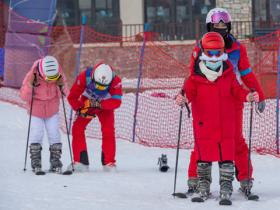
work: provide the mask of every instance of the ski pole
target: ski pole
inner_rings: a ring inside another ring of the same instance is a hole
[[[71,147],[70,142],[69,132],[67,122],[66,112],[64,100],[64,96],[63,98],[64,94],[62,88],[62,86],[59,86],[61,94],[61,99],[62,101],[64,114],[65,122],[66,129],[68,142],[69,149],[71,162],[72,170],[74,173],[73,159]]]
[[[177,145],[176,158],[175,171],[174,182],[174,186],[173,195],[175,199],[176,196],[182,198],[186,198],[186,195],[182,193],[175,193],[176,191],[177,172],[178,168],[178,162],[179,152],[180,142],[181,134],[182,120],[183,110],[183,106],[182,104],[180,111],[179,123],[178,138]],[[184,91],[182,89],[181,94],[184,95]]]
[[[33,107],[34,95],[36,82],[37,78],[36,77],[36,73],[34,73],[34,80],[32,84],[32,88],[31,101],[30,107],[29,120],[28,127],[27,140],[26,145],[25,156],[24,169],[22,170],[26,171],[27,154],[28,151],[29,139],[31,124],[31,120]]]
[[[249,140],[248,153],[248,184],[247,182],[248,186],[248,190],[249,189],[249,185],[251,177],[250,169],[251,165],[251,150],[252,134],[253,114],[253,110],[254,102],[252,102],[254,101],[250,102],[250,114],[249,129],[249,137],[248,142]],[[248,193],[250,192],[245,192]]]
[[[76,59],[75,74],[75,79],[76,79],[79,73],[80,63],[81,54],[83,47],[82,47],[84,39],[85,30],[85,26],[87,21],[87,17],[86,15],[82,15],[82,19],[81,23],[82,22],[80,34],[80,39],[79,48],[76,55]],[[69,132],[72,124],[73,109],[70,110],[69,129],[68,127],[69,130]]]

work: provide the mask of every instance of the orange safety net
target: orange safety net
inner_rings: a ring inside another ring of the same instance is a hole
[[[84,44],[81,52],[79,72],[103,60],[111,65],[116,69],[116,73],[121,77],[124,91],[122,106],[116,110],[116,137],[131,141],[133,137],[133,129],[134,117],[136,117],[136,142],[148,146],[175,148],[177,146],[179,119],[179,107],[175,105],[174,98],[179,91],[185,79],[188,75],[188,62],[195,43],[175,42],[164,42],[155,40],[156,34],[149,33],[144,50],[137,114],[134,115],[136,99],[138,73],[141,48],[143,44],[143,33],[128,37],[117,37],[99,33],[88,27],[84,27]],[[268,98],[266,110],[260,116],[254,113],[253,126],[252,147],[254,151],[263,154],[271,154],[280,157],[277,153],[275,133],[276,133],[276,104],[275,100],[279,39],[279,31],[265,36],[241,41],[247,48],[252,67],[261,83]],[[51,36],[52,40],[49,51],[51,55],[57,57],[65,72],[70,88],[75,78],[76,57],[79,50],[79,45],[81,26],[77,27],[53,27]],[[180,148],[192,148],[194,143],[192,125],[192,119],[187,118],[186,110],[184,108]],[[18,96],[18,89],[0,88],[0,100],[8,101],[23,106],[25,105]],[[101,138],[100,126],[97,119],[93,119],[86,131],[87,136]],[[249,129],[249,104],[246,104],[244,110],[244,136],[248,141]],[[61,110],[61,124],[65,131],[63,112]],[[67,119],[70,120],[70,108],[67,103]]]

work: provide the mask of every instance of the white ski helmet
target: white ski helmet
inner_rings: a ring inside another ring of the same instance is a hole
[[[102,63],[95,68],[93,78],[95,82],[96,83],[103,86],[109,86],[112,81],[113,77],[113,73],[112,69],[109,65]]]
[[[229,13],[226,9],[220,8],[214,8],[210,10],[207,15],[206,20],[206,24],[209,23],[219,23],[221,21],[225,22],[223,23],[227,23],[231,22],[231,17]]]
[[[209,32],[211,28],[211,24],[219,23],[220,21],[224,22],[227,26],[229,33],[231,29],[231,16],[227,10],[223,8],[212,8],[208,13],[206,17],[206,21],[207,31]]]
[[[40,74],[43,78],[44,79],[48,81],[54,81],[58,79],[60,77],[59,66],[58,62],[56,58],[52,56],[45,56],[44,58],[39,61],[39,72]]]

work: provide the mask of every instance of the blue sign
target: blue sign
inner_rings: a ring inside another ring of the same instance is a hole
[[[27,1],[19,0],[11,0],[10,5],[10,9],[8,29],[9,32],[31,33],[34,34],[48,34],[49,30],[48,26],[52,26],[55,19],[56,13],[56,0],[25,0]]]
[[[4,77],[4,48],[0,48],[0,77]]]

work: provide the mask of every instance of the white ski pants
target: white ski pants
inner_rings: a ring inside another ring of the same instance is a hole
[[[46,128],[49,144],[50,145],[57,143],[61,143],[61,139],[59,129],[59,114],[57,113],[52,116],[48,118],[41,118],[33,116],[32,115],[31,119],[30,138],[30,140],[29,138],[30,143],[40,143],[42,146],[42,143],[44,135],[44,129]]]

